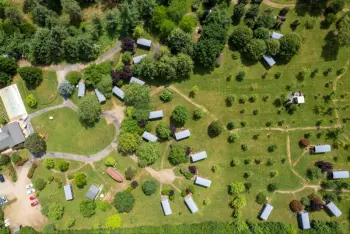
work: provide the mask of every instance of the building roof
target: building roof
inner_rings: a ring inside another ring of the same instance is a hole
[[[8,148],[12,148],[12,147],[22,143],[25,141],[25,138],[23,133],[18,123],[19,122],[13,122],[7,124],[0,129],[0,150],[2,150]]]
[[[92,184],[88,191],[85,195],[85,197],[86,197],[91,200],[94,200],[100,191],[100,188],[93,184],[93,186]]]
[[[106,99],[102,92],[101,92],[97,89],[95,89],[95,93],[97,97],[99,102],[101,103],[105,101],[106,101]]]
[[[276,32],[272,32],[271,34],[271,38],[279,40],[280,38],[284,36],[285,35]]]
[[[123,91],[119,88],[116,86],[114,86],[112,90],[113,93],[121,99],[124,99],[125,95]]]
[[[85,84],[84,82],[79,82],[78,87],[78,97],[82,97],[85,96],[85,87],[86,89]]]
[[[190,195],[187,195],[184,199],[185,202],[188,207],[192,213],[194,213],[198,211],[198,209],[195,203]]]
[[[130,83],[136,83],[142,85],[146,84],[145,83],[145,82],[141,80],[136,78],[137,77],[133,77],[130,79]]]
[[[137,39],[137,45],[140,45],[141,46],[150,48],[152,43],[152,41],[147,39],[142,38],[138,38],[140,39]]]
[[[332,172],[333,178],[334,179],[350,178],[349,177],[349,171],[334,171]]]
[[[187,128],[186,130],[184,130],[180,132],[175,133],[175,138],[176,140],[180,140],[186,138],[190,136],[190,132]]]
[[[65,196],[67,201],[72,200],[73,200],[73,196],[72,187],[70,184],[68,184],[64,186],[64,190]]]
[[[149,113],[149,119],[155,119],[162,118],[163,116],[163,111],[161,110],[157,110],[159,111],[154,111]]]
[[[26,116],[27,116],[26,108],[25,107],[20,93],[18,89],[17,84],[13,84],[13,85],[8,86],[0,90],[0,95],[7,113],[8,117],[11,121],[17,120]]]
[[[271,67],[275,64],[277,63],[275,61],[271,56],[267,55],[263,55],[263,57],[267,64]]]
[[[267,204],[264,205],[262,209],[261,213],[259,217],[264,220],[267,221],[267,220],[273,209],[273,205],[272,207],[271,205],[267,203]]]
[[[133,63],[135,64],[140,62],[143,58],[147,56],[148,55],[144,54],[133,58]]]
[[[316,153],[320,153],[331,152],[331,146],[329,145],[316,145],[314,148],[314,152]]]
[[[295,97],[297,98],[297,102],[298,104],[302,104],[305,103],[305,99],[304,96],[297,96],[299,97]]]
[[[191,157],[193,163],[194,162],[207,158],[207,156],[206,151],[201,151],[203,152],[199,152],[195,154],[194,153]]]
[[[301,229],[310,229],[310,223],[309,216],[307,212],[300,212],[298,218],[299,216],[299,222]]]
[[[142,134],[142,138],[143,138],[149,141],[150,142],[156,142],[158,138],[154,135],[146,131]]]
[[[123,178],[120,173],[115,170],[114,168],[110,167],[108,167],[106,171],[108,175],[116,181],[119,182],[123,182]]]
[[[333,202],[328,202],[330,203],[326,204],[326,206],[331,213],[336,217],[342,216],[341,215],[342,213],[339,209]]]
[[[211,183],[211,180],[210,180],[197,176],[195,182],[195,184],[200,185],[206,187],[210,187]]]
[[[164,213],[165,216],[167,216],[173,213],[172,212],[169,202],[169,201],[167,197],[166,197],[161,199],[161,203]]]

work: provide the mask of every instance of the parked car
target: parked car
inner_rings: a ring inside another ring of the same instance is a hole
[[[28,184],[27,186],[26,184],[26,189],[30,189],[33,188],[33,184]]]
[[[0,174],[0,181],[1,183],[5,182],[5,180],[3,174]]]
[[[39,201],[35,201],[31,203],[32,208],[33,207],[38,205],[39,203]]]
[[[34,195],[30,196],[29,200],[30,199],[31,200],[35,200],[37,198],[35,197],[37,196]]]
[[[4,196],[0,198],[2,199],[1,200],[3,204],[8,203],[8,199]]]
[[[35,189],[30,189],[26,191],[28,192],[27,193],[28,195],[34,193],[35,191]]]

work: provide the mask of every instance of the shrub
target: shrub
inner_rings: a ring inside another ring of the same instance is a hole
[[[253,115],[257,115],[260,111],[259,109],[254,109],[253,111]]]
[[[125,52],[124,52],[122,56],[122,60],[123,64],[129,64],[132,56],[132,53],[128,51],[127,51]]]
[[[107,212],[108,211],[112,208],[111,205],[103,201],[97,201],[96,204],[96,208],[101,211],[103,212]]]
[[[31,87],[32,86],[36,86],[40,84],[43,78],[43,74],[41,69],[36,67],[22,67],[18,69],[18,72],[21,77],[25,82],[27,86]]]
[[[188,188],[191,193],[194,194],[196,193],[196,190],[194,185],[189,185],[189,187]]]
[[[39,178],[35,180],[34,185],[35,189],[39,190],[40,191],[44,189],[47,183],[46,182],[46,181],[40,178]]]
[[[94,215],[95,213],[96,205],[94,201],[88,200],[84,200],[80,202],[79,207],[80,213],[81,213],[83,217],[90,217]]]
[[[249,96],[249,102],[253,103],[258,99],[258,95],[257,94],[253,94],[250,98]]]
[[[202,118],[204,114],[203,110],[199,108],[198,108],[194,110],[193,113],[193,118],[194,120],[198,120]]]
[[[234,134],[230,134],[228,138],[228,142],[232,143],[236,142],[239,138],[239,136],[238,135],[233,133]]]
[[[270,192],[273,192],[278,189],[278,187],[276,183],[271,183],[267,186],[267,190]]]
[[[257,203],[262,205],[263,203],[264,205],[267,199],[267,197],[264,192],[261,192],[257,195],[256,200]]]
[[[238,209],[234,209],[232,215],[232,217],[236,219],[240,219],[243,215],[241,211]]]
[[[242,95],[239,99],[239,103],[242,104],[243,104],[247,101],[248,97],[246,95]]]
[[[246,74],[245,71],[241,71],[236,75],[236,79],[238,82],[242,82],[244,79]]]
[[[233,200],[231,203],[231,206],[236,209],[239,209],[245,206],[246,206],[247,201],[246,200],[245,196],[241,195],[237,195]]]
[[[64,172],[68,170],[69,166],[69,162],[62,160],[60,160],[57,165],[57,168],[62,172]]]
[[[138,155],[139,161],[139,166],[144,167],[144,166],[153,164],[161,155],[160,144],[157,142],[143,142],[139,147],[136,152],[137,157]]]
[[[222,124],[217,120],[218,121],[213,121],[208,127],[208,135],[211,137],[216,137],[220,135],[223,129]]]
[[[244,192],[245,190],[245,188],[244,183],[240,182],[234,182],[229,185],[229,192],[230,194],[235,196],[239,194]]]
[[[276,144],[275,144],[268,146],[268,152],[273,152],[278,148]]]
[[[77,85],[78,83],[83,77],[82,73],[75,71],[71,71],[73,72],[69,72],[66,77],[66,80],[70,83],[74,85]]]
[[[238,158],[234,158],[234,160],[233,158],[230,164],[232,165],[230,166],[239,166],[240,164],[240,160]]]
[[[289,205],[290,205],[290,209],[294,212],[298,212],[298,213],[304,210],[304,207],[302,203],[297,200],[292,200]]]
[[[171,149],[168,158],[169,160],[172,165],[177,165],[181,163],[185,163],[189,161],[188,156],[187,158],[185,147],[177,143],[171,145]]]
[[[35,108],[37,105],[37,101],[34,96],[33,94],[29,94],[26,98],[25,100],[27,104],[30,108]]]
[[[227,124],[227,129],[230,130],[234,129],[235,127],[235,123],[232,121]]]
[[[209,198],[207,198],[203,200],[203,204],[206,205],[210,205],[211,201]]]
[[[311,202],[310,198],[306,197],[302,197],[301,202],[303,205],[307,207],[310,206]]]
[[[251,164],[252,161],[253,160],[249,158],[244,160],[244,164],[247,165]]]
[[[218,164],[214,164],[212,167],[212,170],[214,173],[220,170],[220,166]]]
[[[157,188],[157,182],[153,180],[147,180],[147,181],[143,183],[142,188],[143,191],[145,195],[149,196],[153,194],[153,192],[154,194]]]
[[[132,181],[131,183],[131,187],[134,189],[136,189],[138,186],[138,182],[136,181]]]
[[[105,226],[110,229],[116,229],[121,227],[122,220],[121,219],[120,215],[118,214],[114,214],[114,215],[107,217],[107,220]]]
[[[48,181],[50,185],[54,179],[54,176],[50,175],[49,177],[48,175]]]
[[[170,139],[171,130],[169,128],[165,122],[161,121],[160,121],[156,128],[156,130],[158,137],[164,140],[166,140]]]
[[[137,172],[138,171],[134,168],[130,166],[126,169],[125,174],[125,178],[128,180],[132,180],[135,176]]]
[[[172,192],[173,190],[168,188],[164,188],[161,192],[162,195],[169,195],[171,190]]]
[[[242,143],[241,148],[243,151],[247,151],[248,149],[248,145],[247,144],[243,144]]]
[[[274,178],[275,177],[279,175],[278,171],[273,171],[271,172],[270,173],[270,177]]]
[[[48,208],[47,215],[50,221],[51,220],[60,220],[62,217],[64,213],[64,209],[63,205],[60,204],[56,202],[52,202],[54,203],[49,204]]]
[[[73,93],[74,92],[75,86],[68,82],[68,81],[64,81],[59,84],[59,91],[62,97],[66,98],[70,97]]]
[[[108,157],[104,160],[104,162],[105,166],[109,167],[113,167],[116,163],[116,159],[114,157],[110,156]]]
[[[182,126],[184,125],[187,120],[188,115],[188,111],[186,107],[182,106],[176,106],[172,113],[171,118],[177,125]]]
[[[199,87],[196,85],[194,85],[190,90],[190,95],[189,96],[194,98],[198,93],[199,91]]]
[[[13,153],[11,157],[11,161],[15,164],[17,164],[21,159],[20,155],[17,153]]]
[[[276,160],[274,159],[269,158],[267,161],[267,165],[270,166],[274,165],[276,162]]]
[[[265,125],[267,126],[265,127],[269,127],[272,126],[273,122],[274,121],[270,120],[268,121],[267,121]]]
[[[78,188],[83,188],[87,183],[87,177],[84,173],[80,172],[79,172],[75,174],[74,178],[74,182]]]
[[[42,232],[44,234],[48,234],[55,233],[56,229],[55,224],[53,223],[48,223],[50,224],[46,224],[43,229]],[[28,232],[28,234],[36,234],[37,232],[35,231],[33,232]]]
[[[186,168],[182,168],[181,170],[180,168],[180,172],[184,175],[186,179],[191,180],[193,176],[194,175],[190,172],[192,171],[190,171]]]
[[[235,101],[236,97],[234,94],[229,94],[226,98],[225,102],[226,100],[226,105],[228,106],[232,106]]]
[[[315,167],[307,169],[307,174],[306,172],[307,177],[311,180],[315,179],[319,179],[322,178],[323,174],[321,169],[317,167]]]
[[[167,88],[163,90],[159,97],[160,97],[160,100],[164,102],[170,102],[173,98],[173,92],[169,89]]]
[[[74,226],[76,219],[74,218],[70,218],[70,219],[66,221],[65,226],[66,228],[70,228],[70,227]]]
[[[43,164],[47,169],[51,169],[55,167],[55,163],[54,159],[50,158],[46,158],[43,160]]]
[[[248,178],[252,176],[254,174],[252,172],[248,171],[249,172],[245,172],[243,176],[243,177],[247,179]]]
[[[248,122],[244,120],[241,122],[241,127],[245,127],[246,126]]]
[[[119,213],[129,213],[133,208],[135,201],[135,199],[131,193],[127,192],[120,192],[116,194],[114,200],[114,205],[116,209],[117,209]]]

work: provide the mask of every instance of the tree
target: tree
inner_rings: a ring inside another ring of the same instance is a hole
[[[130,213],[133,208],[135,202],[135,198],[133,196],[130,192],[118,192],[120,193],[116,193],[114,200],[114,205],[116,209],[117,209],[119,213]]]
[[[32,40],[31,44],[31,48],[30,52],[29,57],[32,63],[41,64],[49,64],[60,59],[60,56],[62,49],[58,41],[53,38],[50,30],[46,28],[39,28],[36,32]],[[33,19],[34,17],[34,11],[33,13]]]
[[[184,31],[188,33],[192,33],[193,29],[196,25],[196,23],[197,23],[195,18],[191,15],[184,15],[179,23],[179,27]]]
[[[49,204],[48,208],[48,212],[47,215],[49,219],[50,220],[54,221],[55,220],[60,220],[62,217],[64,213],[64,209],[63,205],[60,204],[56,202],[52,202],[54,203]]]
[[[34,67],[22,67],[18,69],[18,72],[21,77],[26,83],[26,85],[30,87],[32,86],[36,86],[40,84],[43,78],[43,74],[40,68]]]
[[[120,17],[119,19],[123,33],[127,34],[133,31],[134,28],[139,24],[140,20],[140,14],[138,8],[137,10],[137,5],[136,1],[134,1],[130,3],[127,1],[125,1],[121,4],[120,9]]]
[[[39,178],[35,180],[34,185],[35,189],[39,190],[40,191],[44,189],[46,185],[47,184],[45,180],[41,178]]]
[[[258,39],[262,39],[264,40],[268,39],[270,35],[269,30],[269,29],[264,27],[260,27],[254,30],[254,37]]]
[[[95,64],[89,65],[84,71],[84,77],[85,83],[89,86],[91,86],[96,87],[97,85],[101,80],[103,75],[110,75],[112,68],[111,64],[108,62],[103,62],[105,63]]]
[[[36,133],[31,133],[25,140],[24,147],[27,148],[30,152],[34,154],[38,154],[46,152],[46,143],[44,139],[38,134]]]
[[[234,48],[239,49],[243,49],[248,42],[252,40],[253,36],[253,32],[250,28],[246,27],[236,27],[230,36],[229,41]]]
[[[130,37],[126,37],[122,39],[121,43],[121,47],[123,50],[124,51],[128,51],[132,53],[135,51],[135,45],[134,40]]]
[[[10,161],[10,157],[9,156],[5,154],[1,154],[0,157],[0,166],[2,166],[7,165]]]
[[[185,147],[177,143],[173,144],[171,146],[170,152],[168,158],[171,164],[176,165],[180,164],[181,163],[185,163],[189,161],[189,160],[186,154],[186,150]]]
[[[46,224],[43,229],[42,232],[44,234],[48,234],[55,233],[56,229],[55,224],[53,223],[48,223],[50,224]]]
[[[310,180],[317,179],[321,179],[323,175],[322,170],[320,168],[316,167],[312,167],[312,168],[307,169],[307,176]]]
[[[39,234],[39,232],[38,232],[33,228],[29,226],[25,226],[23,227],[19,230],[18,234]],[[11,233],[9,230],[8,234]],[[1,228],[0,230],[1,232]],[[6,234],[6,232],[4,233]]]
[[[255,27],[264,27],[270,29],[275,26],[276,21],[275,17],[271,14],[264,13],[258,17],[256,22]]]
[[[161,121],[160,121],[156,128],[157,136],[161,139],[165,140],[169,140],[170,138],[171,131],[170,129],[165,122]]]
[[[87,177],[84,173],[80,172],[79,172],[75,174],[74,178],[74,182],[78,188],[83,188],[87,183]]]
[[[175,22],[178,23],[181,19],[187,12],[187,5],[186,0],[171,0],[169,6],[167,10],[167,13],[170,19],[171,19]]]
[[[120,215],[118,214],[114,214],[114,215],[107,217],[106,226],[107,228],[112,229],[116,229],[121,227],[122,220],[121,219]]]
[[[65,98],[67,98],[72,95],[73,91],[74,93],[75,86],[67,81],[62,81],[64,82],[60,83],[59,87],[59,91],[61,95]]]
[[[237,195],[233,200],[231,204],[232,207],[236,209],[239,209],[245,206],[246,206],[247,201],[246,200],[245,196],[241,195]]]
[[[211,137],[216,137],[220,135],[223,129],[221,122],[217,120],[218,121],[213,121],[208,127],[208,135]]]
[[[161,5],[156,7],[155,6],[152,18],[152,23],[155,27],[159,29],[160,26],[162,22],[168,18],[167,12],[167,8],[165,6]]]
[[[328,9],[335,14],[343,10],[343,9],[345,5],[345,1],[343,0],[332,0],[329,4]]]
[[[172,21],[168,19],[165,19],[159,26],[159,28],[160,34],[162,38],[167,38],[170,34],[176,27],[176,24]]]
[[[82,73],[76,71],[72,71],[68,73],[66,77],[66,80],[73,85],[79,84],[78,83],[83,77]]]
[[[241,3],[239,3],[235,5],[233,10],[232,21],[235,25],[238,25],[245,12],[245,5]]]
[[[231,144],[232,143],[236,142],[239,138],[239,136],[237,134],[233,133],[229,135],[228,140]]]
[[[280,51],[278,55],[282,58],[288,61],[289,60],[298,52],[301,46],[301,39],[299,35],[295,33],[290,33],[285,35],[279,40],[280,44]]]
[[[37,101],[34,96],[33,94],[29,94],[26,98],[25,100],[26,100],[27,105],[31,108],[32,108],[36,107],[37,103]]]
[[[188,116],[188,111],[186,107],[182,106],[176,106],[173,111],[171,117],[171,118],[177,125],[182,126],[184,125],[187,120]]]
[[[108,167],[113,167],[116,163],[117,162],[115,158],[111,156],[109,156],[104,160],[104,164]]]
[[[190,56],[189,56],[185,54],[181,53],[176,56],[175,67],[176,72],[176,76],[180,78],[188,78],[190,75],[194,67],[193,62]]]
[[[18,9],[17,7],[9,6],[5,8],[5,18],[9,20],[12,24],[16,25],[20,25],[23,20],[23,17],[21,13]]]
[[[229,192],[230,194],[235,196],[239,194],[244,192],[245,191],[245,187],[243,182],[234,182],[229,185]]]
[[[137,172],[138,171],[134,168],[130,166],[126,169],[125,174],[125,178],[128,180],[132,180],[135,176]]]
[[[274,39],[270,38],[266,40],[266,53],[269,55],[274,56],[278,54],[280,50],[280,44],[279,40]]]
[[[94,215],[95,213],[96,205],[94,201],[90,200],[84,200],[80,202],[79,207],[80,213],[81,213],[83,217],[90,217]]]
[[[112,80],[110,76],[108,75],[104,75],[96,86],[97,89],[102,92],[107,99],[110,99],[112,96]]]
[[[194,120],[198,120],[202,118],[204,114],[204,111],[202,109],[198,108],[194,110],[193,113],[193,118]]]
[[[179,28],[175,28],[175,29],[171,31],[171,32],[167,38],[167,44],[169,48],[173,54],[177,54],[183,52],[181,53],[191,54],[192,50],[192,42],[191,35],[185,32]]]
[[[140,166],[144,167],[144,166],[153,164],[158,158],[160,158],[161,153],[160,146],[158,142],[143,142],[138,148],[136,152],[137,157],[138,155],[139,160],[139,162],[138,160]]]
[[[142,186],[142,191],[143,191],[145,195],[149,196],[155,193],[157,189],[157,182],[153,180],[148,180],[144,182]]]
[[[134,105],[138,103],[145,103],[149,102],[150,98],[150,89],[148,85],[145,85],[143,86],[139,84],[135,83],[130,83],[132,84],[125,85],[124,94],[125,92],[125,104],[128,105]]]
[[[267,186],[267,190],[270,192],[273,192],[278,189],[277,184],[275,183],[271,183]]]
[[[54,159],[50,158],[46,158],[43,160],[43,164],[47,169],[51,169],[55,167],[55,163]]]
[[[349,15],[345,15],[339,23],[338,38],[339,44],[343,46],[350,46],[350,17]]]
[[[266,45],[264,41],[260,39],[253,39],[248,43],[244,49],[245,55],[247,55],[247,57],[254,61],[257,61],[262,58],[266,51]]]
[[[2,88],[11,84],[12,80],[12,77],[9,75],[5,73],[1,72],[0,73],[0,88]]]
[[[73,21],[78,21],[81,19],[82,15],[82,10],[76,0],[61,0],[61,4],[64,12],[70,16],[72,22]]]
[[[173,98],[173,93],[170,89],[166,88],[167,89],[164,89],[161,93],[159,97],[161,101],[166,102],[170,102]]]
[[[201,38],[195,45],[194,48],[193,57],[196,63],[206,68],[211,68],[216,64],[218,56],[223,48],[223,45],[216,40],[212,39],[206,39],[203,37],[204,39]]]
[[[117,31],[119,23],[120,23],[119,19],[120,17],[120,13],[117,7],[113,9],[107,10],[104,15],[104,19],[106,30],[110,35],[112,35]]]
[[[290,208],[293,212],[297,212],[298,213],[304,210],[304,207],[302,203],[297,200],[292,200],[289,205],[290,205]]]
[[[69,163],[68,161],[60,160],[57,164],[57,168],[62,172],[64,172],[68,170],[69,168]]]
[[[16,75],[18,66],[15,60],[7,57],[1,56],[0,59],[0,71],[3,73],[7,74],[11,76]]]
[[[127,133],[121,133],[118,140],[118,150],[123,153],[130,153],[135,152],[138,146],[138,141],[135,135],[131,133],[125,132]]]
[[[78,116],[81,123],[83,125],[87,127],[92,126],[98,121],[100,117],[101,109],[100,105],[97,99],[94,95],[86,95],[80,102],[78,108]]]
[[[266,203],[267,198],[264,192],[261,192],[257,195],[256,200],[257,203],[262,205]]]

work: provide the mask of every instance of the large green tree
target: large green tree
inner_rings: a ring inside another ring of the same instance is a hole
[[[81,123],[85,126],[94,126],[94,125],[100,118],[101,108],[99,103],[97,99],[94,95],[86,95],[81,101],[79,104],[78,109],[78,116]]]
[[[169,160],[172,165],[177,165],[181,163],[186,163],[190,160],[189,159],[186,154],[186,151],[184,146],[177,143],[171,145],[171,149],[168,158]]]
[[[36,86],[40,84],[43,78],[43,74],[41,69],[37,67],[22,67],[18,69],[18,72],[22,79],[24,80],[28,87],[29,86]]]
[[[96,88],[103,93],[106,98],[109,99],[112,97],[112,80],[110,76],[106,75],[104,75],[96,86]]]
[[[121,133],[118,140],[118,150],[123,153],[130,153],[135,152],[138,146],[138,137],[134,134],[126,132],[122,133]]]
[[[62,7],[64,12],[68,14],[73,22],[81,19],[82,15],[82,10],[77,1],[75,0],[60,0],[61,2]]]
[[[279,40],[280,44],[280,49],[279,56],[284,59],[288,61],[289,60],[298,52],[301,46],[301,37],[296,33],[290,33],[285,35]]]
[[[48,213],[47,213],[49,220],[53,220],[52,221],[56,220],[60,220],[62,217],[64,213],[64,209],[65,210],[63,205],[56,202],[52,202],[54,203],[49,204],[48,209]]]
[[[345,15],[341,20],[339,23],[338,38],[340,45],[346,46],[350,46],[350,17],[349,15]]]
[[[120,192],[116,194],[113,202],[115,207],[119,213],[130,213],[133,208],[135,202],[135,198],[133,196],[130,192]]]
[[[160,146],[158,142],[142,142],[140,146],[138,148],[136,152],[137,157],[138,155],[139,161],[139,165],[142,167],[153,164],[159,157],[160,159],[161,153]]]
[[[257,61],[262,58],[262,57],[266,52],[266,46],[265,41],[264,41],[260,39],[254,39],[247,43],[247,44],[244,49],[245,55],[249,58],[254,61]]]
[[[45,140],[38,134],[36,133],[31,133],[26,139],[24,145],[30,152],[34,154],[38,154],[46,152],[46,148],[47,149]]]
[[[94,215],[95,213],[96,205],[94,201],[88,200],[84,200],[80,202],[79,206],[79,210],[83,217],[90,217]]]
[[[181,52],[183,53],[190,54],[192,53],[192,42],[191,35],[187,33],[185,33],[182,29],[178,28],[175,28],[170,34],[167,39],[167,44],[169,48],[173,54],[177,54]]]
[[[141,85],[136,83],[132,83],[127,85],[126,85],[124,90],[125,94],[125,104],[128,105],[135,105],[138,103],[142,103],[149,102],[150,98],[150,89],[148,85]]]
[[[238,27],[236,28],[235,28],[231,35],[229,39],[229,41],[233,47],[234,47],[237,49],[243,49],[248,42],[252,40],[253,36],[253,32],[250,28],[246,27]]]
[[[12,76],[16,74],[18,66],[15,60],[7,57],[0,56],[0,71],[9,75]]]
[[[182,106],[176,106],[173,111],[171,117],[172,120],[178,125],[184,125],[187,120],[188,116],[188,111],[186,107]]]

